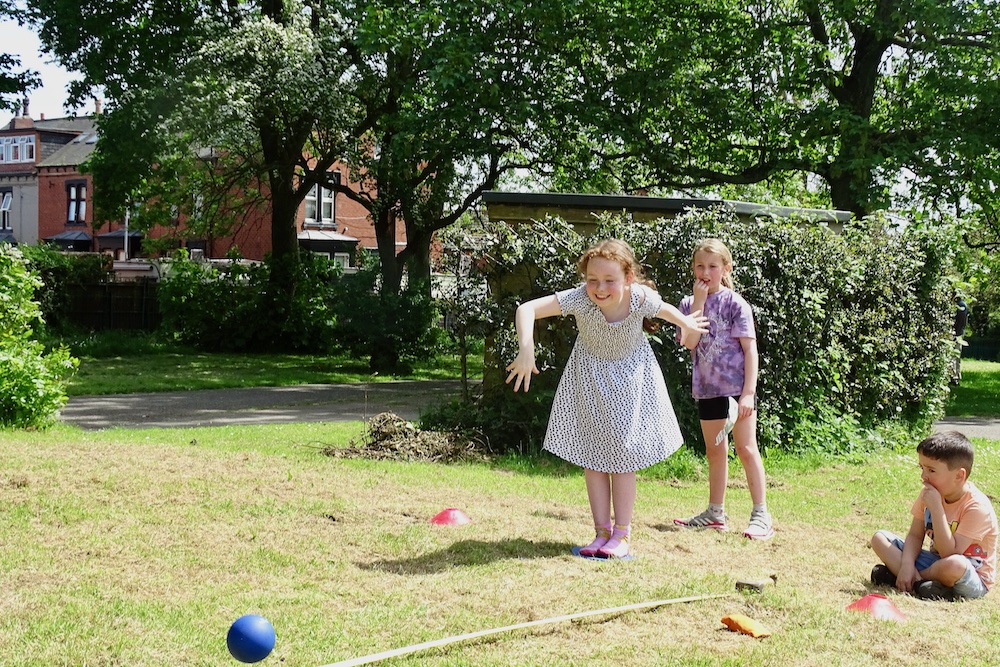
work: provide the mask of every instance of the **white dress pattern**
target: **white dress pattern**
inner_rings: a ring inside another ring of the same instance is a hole
[[[611,473],[634,472],[663,460],[681,446],[682,439],[660,367],[642,330],[643,317],[655,316],[663,302],[656,292],[642,285],[632,285],[628,316],[620,322],[608,324],[599,308],[587,296],[585,285],[556,293],[563,315],[575,315],[579,333],[557,388],[544,442],[544,449],[572,463],[588,469]]]

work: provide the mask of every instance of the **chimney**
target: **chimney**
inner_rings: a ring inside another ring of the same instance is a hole
[[[22,117],[30,117],[29,112],[29,98],[25,95],[22,101]]]
[[[45,120],[45,115],[46,114],[42,113],[40,115],[40,120]]]
[[[94,98],[94,106],[95,110],[94,115],[100,115],[102,112],[102,101],[98,98]]]

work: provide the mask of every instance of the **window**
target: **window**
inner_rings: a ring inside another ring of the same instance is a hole
[[[0,230],[8,231],[12,229],[10,217],[10,211],[12,203],[12,190],[0,190]]]
[[[333,213],[334,215],[334,192],[317,184],[308,192],[305,202],[306,206],[305,219],[305,223],[325,226],[334,224]]]
[[[87,194],[87,185],[85,181],[72,181],[67,183],[68,214],[67,219],[67,224],[85,224],[86,220]]]
[[[305,200],[305,224],[315,223],[317,206],[317,185],[311,188],[306,195]]]
[[[336,214],[335,195],[334,191],[318,184],[313,186],[307,194],[305,200],[305,224],[336,228]],[[330,174],[331,179],[338,185],[341,181],[341,174],[338,170]]]
[[[4,137],[0,138],[0,163],[25,162],[34,162],[35,158],[35,136],[21,136],[19,137]]]

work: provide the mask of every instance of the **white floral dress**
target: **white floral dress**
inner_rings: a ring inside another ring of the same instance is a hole
[[[643,285],[631,285],[629,315],[620,322],[608,323],[599,308],[588,297],[585,285],[556,293],[563,315],[575,315],[579,333],[557,388],[544,442],[544,449],[572,463],[588,469],[611,473],[633,472],[663,460],[681,446],[682,439],[661,370],[642,328],[643,317],[655,316],[662,304],[660,295]]]

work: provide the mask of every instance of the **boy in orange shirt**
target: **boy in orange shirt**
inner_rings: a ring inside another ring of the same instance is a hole
[[[994,579],[998,530],[997,518],[989,498],[968,481],[974,459],[972,443],[960,432],[951,431],[932,435],[919,443],[917,449],[923,487],[911,510],[913,519],[905,541],[889,531],[881,530],[872,537],[871,546],[883,563],[872,568],[871,581],[878,585],[894,585],[899,591],[910,592],[923,599],[979,598],[986,594]],[[930,550],[922,549],[925,535],[931,539]]]

